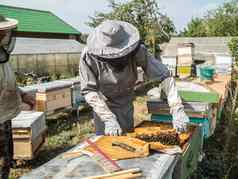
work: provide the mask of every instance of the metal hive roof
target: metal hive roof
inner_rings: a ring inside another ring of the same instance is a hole
[[[17,38],[16,40],[16,44],[15,48],[12,53],[12,55],[32,54],[50,54],[55,53],[81,53],[81,52],[84,47],[84,45],[74,40],[54,39],[49,39],[31,38]]]

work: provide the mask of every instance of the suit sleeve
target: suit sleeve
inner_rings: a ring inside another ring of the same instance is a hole
[[[89,105],[93,108],[94,112],[98,115],[100,119],[104,122],[112,120],[116,120],[116,115],[112,113],[110,109],[108,107],[103,97],[99,91],[98,92],[97,75],[97,68],[96,64],[92,59],[91,61],[90,56],[87,55],[86,51],[84,51],[80,60],[80,65],[79,70],[81,85],[81,92],[85,97],[85,99]]]
[[[84,49],[81,56],[79,66],[79,73],[81,85],[81,93],[84,95],[90,92],[93,92],[97,91],[97,81],[96,77],[97,73],[96,72],[96,65],[90,58],[87,54],[86,49]]]

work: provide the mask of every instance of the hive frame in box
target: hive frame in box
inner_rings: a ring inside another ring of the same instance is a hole
[[[202,123],[203,125],[203,133],[205,138],[207,138],[213,134],[216,126],[216,121],[218,116],[219,110],[218,112],[219,105],[221,98],[217,103],[201,102],[183,102],[185,109],[185,113],[189,116],[190,120],[190,122],[197,123]],[[148,111],[152,114],[151,119],[153,121],[161,122],[162,121],[170,121],[172,120],[172,116],[170,113],[169,107],[166,101],[164,101],[156,99],[151,99],[147,101]]]
[[[176,178],[182,179],[186,179],[190,176],[191,176],[194,171],[196,170],[197,166],[203,147],[203,143],[202,128],[201,124],[189,123],[188,126],[193,126],[195,127],[195,131],[194,132],[187,143],[184,147],[183,149],[183,153],[180,156],[173,172],[173,174],[175,177]],[[169,124],[171,124],[171,122],[166,121],[162,121],[158,123]],[[136,127],[140,125],[141,125],[141,123],[136,126]]]
[[[143,125],[144,122],[148,122],[161,124],[172,125],[171,122],[167,121],[143,121],[141,122],[135,126],[136,127],[134,128],[139,127],[142,125]],[[188,122],[188,128],[189,126],[194,127],[199,129],[199,133],[203,134],[201,133],[203,133],[202,129],[202,125],[200,124],[198,124],[190,122],[189,124]],[[185,145],[182,150],[184,151],[182,152],[186,151],[188,146],[186,146],[186,143]],[[190,136],[189,140],[191,140],[192,136]],[[203,143],[203,137],[202,139],[202,145]]]

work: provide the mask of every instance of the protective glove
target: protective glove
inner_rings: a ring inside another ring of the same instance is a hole
[[[110,136],[118,136],[122,135],[122,130],[119,124],[116,120],[112,119],[114,120],[109,120],[104,122],[105,126],[105,135]]]
[[[187,116],[184,111],[184,106],[182,105],[182,101],[178,93],[178,91],[175,84],[175,80],[171,77],[168,78],[167,78],[161,83],[161,87],[162,89],[165,93],[167,97],[169,106],[170,106],[170,111],[172,115],[173,119],[173,126],[177,131],[178,132],[185,132],[187,129],[187,123],[189,122],[189,118]]]
[[[183,107],[184,106],[177,106],[173,108],[172,107],[171,111],[173,119],[172,124],[173,122],[173,127],[175,128],[178,133],[186,132],[187,130],[187,123],[189,122],[189,118],[188,117],[185,113]]]
[[[108,107],[103,96],[100,93],[96,92],[91,92],[85,95],[85,99],[89,105],[93,108],[94,111],[100,118],[105,125],[105,129],[104,131],[105,135],[113,136],[117,136],[122,134],[122,130],[117,120],[116,115],[112,113],[110,109]]]

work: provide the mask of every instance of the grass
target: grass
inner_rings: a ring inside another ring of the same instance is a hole
[[[237,179],[238,173],[238,121],[234,125],[232,131],[229,132],[232,133],[232,137],[227,147],[229,148],[227,148],[224,146],[227,136],[225,133],[225,129],[228,125],[223,122],[225,121],[220,121],[215,131],[214,135],[205,141],[203,150],[205,154],[205,156],[203,160],[199,164],[198,170],[196,171],[197,177],[197,178],[202,179]]]
[[[231,116],[231,110],[233,105],[232,102],[233,97],[229,92],[228,98],[225,104],[221,117],[220,121],[218,121],[216,129],[214,135],[205,141],[203,149],[205,156],[201,163],[199,163],[198,169],[196,173],[198,178],[205,179],[238,179],[238,110]],[[233,88],[234,92],[237,87],[236,84]]]

